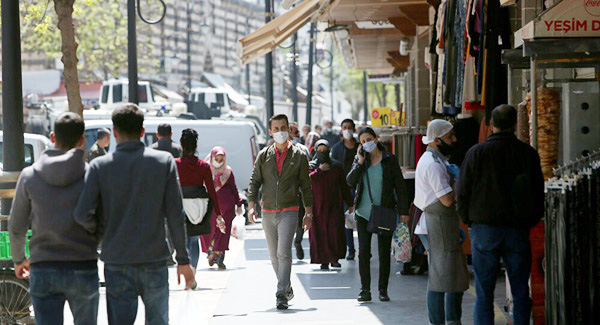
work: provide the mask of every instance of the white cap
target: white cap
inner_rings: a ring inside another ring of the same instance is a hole
[[[445,120],[441,119],[436,119],[428,124],[426,136],[422,138],[423,143],[427,145],[433,142],[436,138],[442,137],[447,134],[453,129],[453,125],[449,122]]]

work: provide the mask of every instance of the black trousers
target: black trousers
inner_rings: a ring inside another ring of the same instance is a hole
[[[361,281],[362,290],[370,290],[371,278],[370,270],[371,258],[371,239],[373,234],[367,230],[368,221],[361,217],[357,217],[357,225],[359,245],[359,270]],[[392,233],[384,235],[377,233],[378,241],[379,269],[379,282],[378,289],[387,291],[390,273],[390,268]]]
[[[297,226],[294,243],[297,245],[301,245],[304,233],[304,230],[302,226],[303,224],[303,219],[305,215],[305,209],[303,205],[302,200],[300,200],[298,215],[298,221]]]

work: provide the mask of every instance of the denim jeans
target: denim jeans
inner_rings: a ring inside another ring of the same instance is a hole
[[[186,245],[188,252],[190,260],[190,264],[193,268],[197,268],[198,263],[199,259],[200,250],[199,247],[199,236],[193,236],[187,238]]]
[[[445,324],[449,325],[460,324],[462,313],[462,304],[463,292],[441,292],[427,291],[427,305],[430,324],[441,325]]]
[[[50,325],[63,324],[64,308],[65,301],[68,301],[75,323],[79,325],[97,324],[97,319],[99,298],[98,273],[97,266],[82,268],[73,265],[77,263],[37,263],[31,265],[30,288],[35,315],[35,322],[39,325]]]
[[[473,265],[475,274],[476,300],[474,310],[474,320],[476,325],[494,324],[494,293],[501,257],[504,262],[509,279],[514,305],[514,311],[513,316],[515,325],[530,324],[531,301],[529,295],[529,280],[532,261],[528,229],[522,229],[503,227],[494,227],[483,225],[473,225],[471,230],[472,254]]]
[[[138,303],[138,296],[141,296],[145,309],[146,324],[159,325],[168,325],[168,303],[169,293],[167,261],[160,262],[126,265],[110,264],[106,264],[104,270],[106,282],[108,316],[109,324],[113,325],[130,324],[134,323],[137,315]]]
[[[355,254],[354,234],[354,230],[352,229],[345,229],[346,244],[347,248],[348,254]]]

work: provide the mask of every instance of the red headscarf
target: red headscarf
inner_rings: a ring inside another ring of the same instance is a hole
[[[210,166],[214,183],[215,190],[218,191],[224,186],[231,175],[232,170],[227,164],[226,156],[224,148],[217,146],[212,149],[210,154],[204,159]],[[214,159],[218,155],[224,155],[223,165],[221,167],[217,168],[213,165]]]

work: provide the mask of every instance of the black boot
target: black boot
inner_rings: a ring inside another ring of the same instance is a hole
[[[329,270],[329,264],[327,263],[322,263],[320,269],[323,270]]]
[[[304,259],[304,252],[301,243],[295,243],[296,253],[298,259],[300,260]]]
[[[372,300],[371,293],[369,290],[361,290],[361,291],[357,299],[360,302],[365,302],[370,301]]]
[[[379,290],[379,300],[382,301],[390,301],[390,299],[388,295],[387,290]]]
[[[331,267],[340,268],[342,267],[340,263],[338,262],[340,261],[336,261],[331,263]]]

